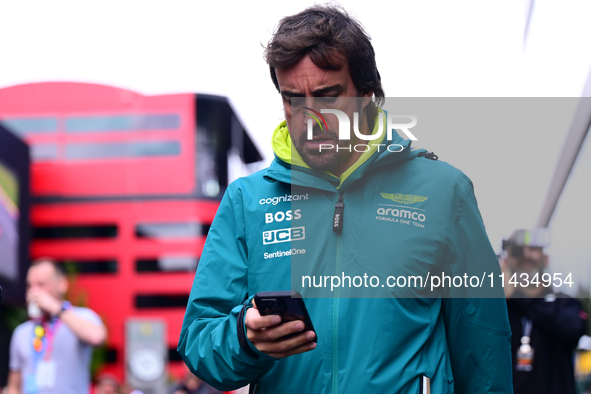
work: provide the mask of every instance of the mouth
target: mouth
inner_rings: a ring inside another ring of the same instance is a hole
[[[316,136],[311,140],[306,140],[306,145],[311,148],[317,149],[318,148],[322,145],[335,145],[336,141],[329,136]]]
[[[325,136],[320,135],[322,136],[314,136],[312,140],[311,140],[312,142],[329,141],[334,141],[334,138],[328,135],[323,135]]]
[[[525,260],[520,262],[519,266],[521,269],[528,270],[534,269],[538,267],[538,264],[534,261],[529,260]]]

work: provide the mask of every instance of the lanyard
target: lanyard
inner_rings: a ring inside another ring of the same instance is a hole
[[[55,319],[52,325],[46,322],[44,327],[46,331],[46,340],[47,346],[45,351],[44,360],[50,360],[53,347],[53,343],[58,329],[60,325],[60,319]]]
[[[53,342],[58,329],[61,323],[59,318],[55,317],[48,320],[39,319],[35,319],[35,326],[33,332],[33,339],[32,343],[33,347],[33,360],[35,360],[35,364],[43,353],[43,359],[47,361],[51,359],[51,355],[53,348]],[[62,303],[64,309],[70,309],[71,305],[67,300]]]
[[[515,370],[522,372],[531,372],[533,369],[534,350],[531,345],[531,341],[530,337],[532,328],[532,321],[523,316],[522,320],[523,330],[523,335],[521,338],[521,344],[517,351],[516,357],[516,361]]]
[[[524,316],[522,319],[523,337],[526,337],[530,338],[531,334],[532,326],[532,321]]]
[[[34,360],[36,360],[35,365],[41,357],[47,361],[51,359],[51,355],[53,348],[53,343],[58,329],[60,325],[60,320],[56,318],[50,321],[37,321],[33,331],[33,342],[32,340],[33,348]]]

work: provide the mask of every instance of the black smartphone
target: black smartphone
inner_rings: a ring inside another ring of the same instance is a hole
[[[260,315],[280,315],[282,318],[282,322],[287,322],[296,320],[300,320],[304,322],[304,331],[315,331],[313,325],[301,294],[295,291],[276,291],[274,292],[260,292],[256,293],[254,299]],[[317,334],[314,340],[317,343]]]

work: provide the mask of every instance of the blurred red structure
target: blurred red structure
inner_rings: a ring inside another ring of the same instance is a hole
[[[106,371],[124,380],[125,354],[124,322],[129,318],[160,318],[167,322],[170,373],[177,378],[184,371],[176,347],[186,303],[204,241],[222,195],[228,183],[229,159],[239,159],[247,165],[262,158],[225,97],[188,94],[146,96],[113,87],[78,83],[35,83],[0,89],[0,122],[30,144],[32,159],[32,257],[52,256],[76,273],[72,294],[73,302],[80,301],[101,314],[109,330]]]

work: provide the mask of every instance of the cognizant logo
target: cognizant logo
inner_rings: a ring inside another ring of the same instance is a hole
[[[393,130],[400,130],[411,140],[415,141],[418,139],[408,130],[417,125],[417,120],[416,116],[408,114],[396,114],[388,113],[386,121],[384,123],[384,111],[379,111],[378,130],[375,134],[368,135],[362,134],[359,130],[359,116],[358,112],[353,112],[353,131],[358,139],[364,141],[371,141],[380,139],[386,127],[387,139],[392,141]],[[307,140],[313,140],[313,119],[323,131],[328,129],[328,125],[322,114],[332,114],[337,116],[339,127],[339,140],[350,140],[351,121],[345,112],[334,109],[321,109],[319,112],[308,107],[302,107],[311,112],[303,112],[312,118],[307,120]],[[405,148],[401,145],[397,144],[370,144],[363,143],[345,147],[331,144],[319,144],[319,152],[332,149],[341,150],[353,150],[357,152],[365,152],[371,149],[371,146],[377,146],[379,152],[381,147],[393,152],[400,152]],[[409,119],[410,123],[399,123],[395,121],[402,119]]]
[[[272,205],[276,205],[281,202],[287,202],[304,200],[308,200],[309,198],[309,193],[305,193],[307,194],[297,195],[287,195],[269,198],[264,198],[259,200],[259,204],[262,205],[268,204]]]

